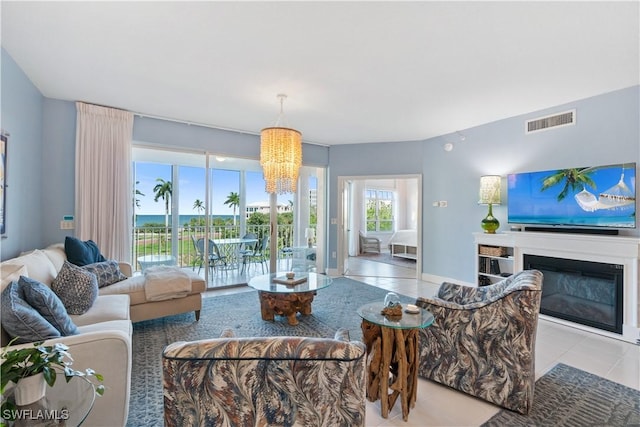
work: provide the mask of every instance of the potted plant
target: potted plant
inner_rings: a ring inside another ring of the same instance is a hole
[[[46,385],[53,386],[59,374],[63,374],[67,383],[74,377],[82,377],[89,382],[94,377],[98,384],[92,382],[97,395],[102,396],[105,390],[104,385],[100,384],[103,380],[103,376],[90,369],[83,371],[74,370],[71,366],[73,362],[68,346],[61,343],[45,346],[42,341],[34,343],[33,347],[28,347],[8,350],[9,346],[16,340],[14,339],[3,349],[0,355],[2,361],[0,371],[0,394],[5,395],[5,389],[10,382],[15,383],[16,390],[14,390],[15,403],[8,400],[2,402],[2,414],[6,414],[5,410],[14,410],[16,405],[25,405],[36,401],[44,396]],[[37,390],[33,393],[25,389],[25,382],[35,384],[26,386],[26,388],[33,387]]]

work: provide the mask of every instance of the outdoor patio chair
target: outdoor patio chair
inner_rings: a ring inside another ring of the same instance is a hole
[[[211,270],[212,275],[216,270],[218,265],[222,264],[222,265],[226,266],[226,257],[220,253],[220,251],[218,247],[213,240],[209,239],[208,242],[208,265]],[[198,275],[204,262],[204,238],[201,238],[196,241],[196,248],[199,254],[200,264],[199,268]]]
[[[266,252],[268,248],[269,242],[269,236],[265,235],[258,243],[255,247],[253,251],[247,252],[243,255],[243,263],[241,273],[244,273],[245,269],[248,269],[248,264],[260,262],[262,267],[262,273],[265,274],[265,265],[267,260],[267,256]]]

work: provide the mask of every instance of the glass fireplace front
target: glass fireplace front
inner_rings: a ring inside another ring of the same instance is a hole
[[[530,255],[525,254],[523,258],[525,269],[533,269],[541,271],[544,275],[540,313],[616,333],[622,334],[623,278],[624,267],[621,265]]]

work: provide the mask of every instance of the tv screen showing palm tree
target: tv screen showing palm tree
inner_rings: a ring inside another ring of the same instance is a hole
[[[507,180],[507,191],[508,223],[515,224],[556,225],[571,226],[624,228],[636,228],[636,163],[631,163],[530,172],[509,174]]]

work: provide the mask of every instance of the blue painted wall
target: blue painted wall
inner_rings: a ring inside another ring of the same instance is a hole
[[[628,162],[640,163],[640,85],[606,94],[464,130],[465,140],[460,142],[456,134],[419,141],[342,145],[325,147],[303,144],[304,164],[328,167],[329,218],[337,218],[338,176],[361,176],[421,174],[423,178],[423,273],[474,282],[474,253],[472,233],[480,230],[479,222],[486,214],[486,207],[477,205],[479,177],[483,175],[579,166]],[[8,237],[3,241],[2,258],[14,256],[21,251],[61,241],[67,232],[58,229],[62,215],[73,213],[75,124],[75,106],[73,102],[44,99],[3,49],[2,54],[2,126],[12,133],[10,148]],[[136,116],[134,123],[134,140],[157,146],[181,147],[257,159],[259,155],[259,140],[256,136]],[[530,135],[523,134],[525,120],[574,108],[578,111],[576,125]],[[337,226],[329,226],[327,254],[337,249]],[[505,205],[494,208],[494,213],[502,223],[501,230],[507,229]],[[432,201],[447,200],[448,208],[433,208]],[[448,153],[441,148],[445,142],[454,142],[454,149]],[[640,229],[626,231],[625,235],[640,236]],[[327,257],[330,268],[336,268],[336,260]],[[11,186],[19,180],[18,190]]]
[[[423,160],[423,271],[434,275],[475,282],[473,232],[481,231],[480,222],[487,212],[487,207],[477,204],[480,175],[530,171],[634,162],[640,167],[640,85],[630,88],[483,125],[461,131],[466,137],[464,142],[456,142],[453,151],[447,152],[442,149],[445,140],[456,141],[456,137],[430,139],[425,142]],[[524,133],[524,121],[576,108],[576,124],[528,135]],[[505,203],[492,210],[501,223],[500,230],[508,230]],[[448,208],[435,208],[430,205],[436,200],[448,200]],[[640,229],[622,231],[623,235],[640,236]],[[506,191],[503,179],[502,200],[506,202]]]
[[[24,250],[31,249],[39,246],[42,240],[44,211],[47,207],[43,205],[43,182],[46,178],[43,172],[42,136],[43,132],[43,97],[39,91],[30,81],[6,51],[2,48],[0,57],[1,89],[0,95],[1,101],[1,128],[10,134],[7,149],[7,159],[6,182],[7,186],[6,203],[6,236],[0,240],[0,259],[9,258]]]

